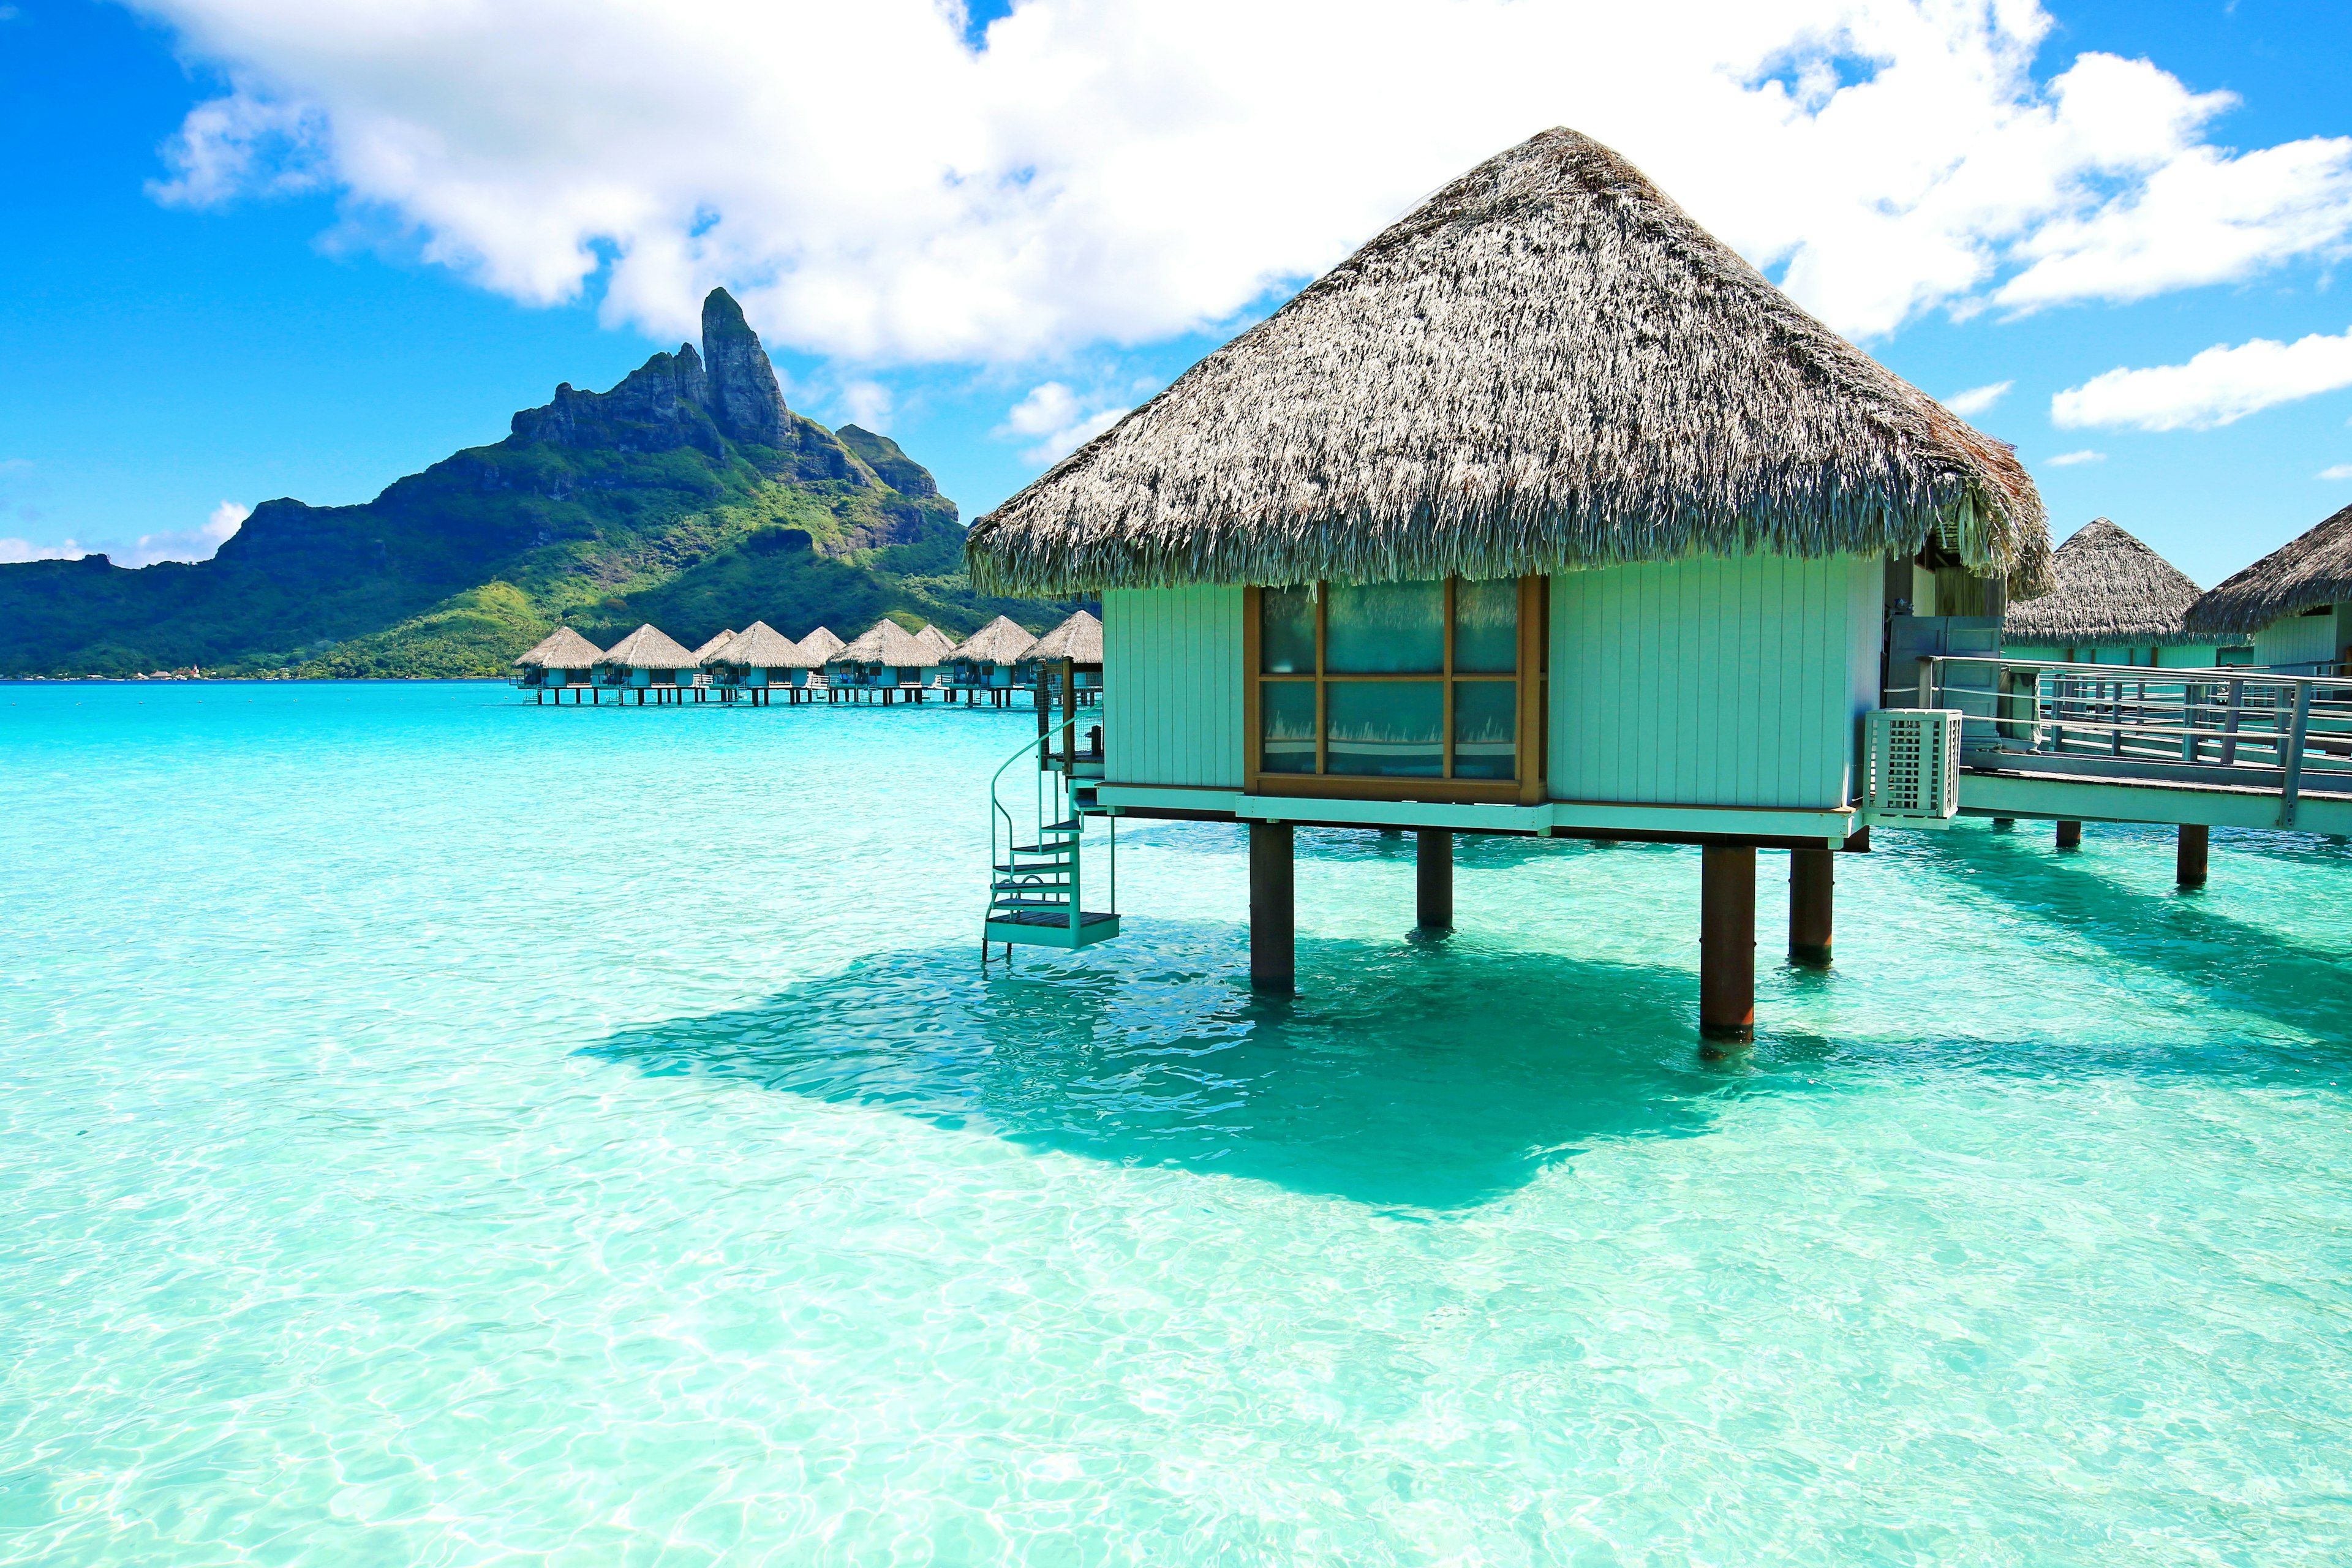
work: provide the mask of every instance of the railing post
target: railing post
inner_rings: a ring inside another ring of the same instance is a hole
[[[1918,708],[1925,710],[1933,708],[1934,675],[1935,658],[1924,656],[1917,660],[1917,681],[1915,700]]]
[[[2295,819],[2304,749],[2307,733],[2312,688],[2310,681],[2298,679],[2296,683],[2294,705],[2284,758],[2284,775],[2282,787],[2280,826],[2282,829],[2293,827]]]
[[[2223,737],[2221,746],[2221,762],[2225,766],[2235,765],[2237,740],[2242,709],[2244,684],[2242,678],[2229,681],[2223,726]]]

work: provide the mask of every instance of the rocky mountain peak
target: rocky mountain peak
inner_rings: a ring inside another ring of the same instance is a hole
[[[715,288],[705,299],[702,315],[703,351],[709,375],[708,410],[722,430],[734,438],[773,447],[784,446],[788,413],[778,378],[756,332],[750,326],[739,304],[724,288]]]

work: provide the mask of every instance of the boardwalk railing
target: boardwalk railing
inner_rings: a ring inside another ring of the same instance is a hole
[[[2280,826],[2294,826],[2295,799],[2304,792],[2352,793],[2352,679],[2344,675],[2291,676],[2238,668],[2172,669],[1950,656],[1918,659],[1914,684],[1919,706],[1963,712],[1963,767],[2247,789],[2280,796]]]

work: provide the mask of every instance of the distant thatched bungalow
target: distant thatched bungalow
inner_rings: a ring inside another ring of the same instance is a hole
[[[954,640],[940,631],[933,625],[928,623],[915,634],[916,640],[932,653],[931,667],[936,668],[943,666],[955,647]]]
[[[704,667],[712,681],[730,700],[740,694],[756,705],[767,705],[773,689],[784,689],[790,701],[797,701],[815,666],[814,657],[760,620],[733,636],[725,647],[704,659]]]
[[[854,699],[877,691],[886,704],[904,693],[919,702],[923,689],[937,678],[940,650],[887,618],[825,658],[824,670],[830,697],[846,693]]]
[[[1105,637],[1103,622],[1087,610],[1079,610],[1035,640],[1020,655],[1020,662],[1035,671],[1035,679],[1048,697],[1059,698],[1064,668],[1068,668],[1076,702],[1081,705],[1098,701],[1103,681]]]
[[[692,687],[696,701],[703,700],[707,684],[705,674],[714,658],[738,634],[731,629],[724,629],[691,651],[697,667],[697,673],[690,679],[682,676],[678,683],[681,688]]]
[[[2347,507],[2202,595],[2188,612],[2187,626],[2200,636],[2252,636],[2254,665],[2291,674],[2334,674],[2352,666],[2352,507]]]
[[[2017,658],[2114,665],[2208,668],[2221,663],[2226,648],[2242,663],[2246,639],[2189,631],[2186,614],[2200,595],[2196,584],[2147,545],[2104,517],[2085,525],[2057,549],[2052,561],[2056,584],[2052,593],[2010,608],[2003,627],[2004,652]]]
[[[647,690],[653,691],[656,703],[679,700],[680,687],[691,687],[700,671],[694,654],[647,623],[608,649],[595,663],[598,684],[636,693],[639,705],[643,705]]]
[[[572,689],[576,705],[581,689],[592,687],[593,668],[603,655],[593,644],[569,626],[561,626],[515,660],[518,684],[539,694],[536,700],[543,703],[545,692],[554,691],[560,703],[563,689]]]
[[[798,641],[798,647],[815,661],[815,667],[821,669],[825,661],[845,646],[842,638],[821,625]]]
[[[1743,1037],[1752,1026],[1755,849],[1793,850],[1791,951],[1826,953],[1830,849],[1859,846],[1863,716],[1879,704],[1885,612],[1919,573],[1949,574],[1956,603],[2031,599],[2052,586],[2042,502],[2017,458],[1810,316],[1611,151],[1571,131],[1553,130],[1476,167],[972,527],[965,552],[975,584],[986,593],[1103,597],[1104,783],[1072,792],[1079,811],[1250,824],[1253,979],[1275,989],[1292,984],[1291,824],[1420,830],[1423,924],[1450,921],[1452,831],[1703,844],[1700,1023],[1710,1037]],[[1014,942],[1035,910],[1011,907],[985,933]]]
[[[947,657],[946,667],[951,691],[963,690],[969,701],[977,701],[984,691],[992,705],[1004,706],[1013,687],[1029,683],[1029,668],[1022,655],[1037,641],[1034,636],[1007,616],[1000,616],[953,648]]]

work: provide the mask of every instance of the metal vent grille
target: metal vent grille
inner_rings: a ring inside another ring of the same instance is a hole
[[[1958,769],[1961,735],[1961,712],[1943,710],[1880,710],[1868,714],[1864,807],[1866,819],[1893,824],[1944,824],[1958,816]]]

